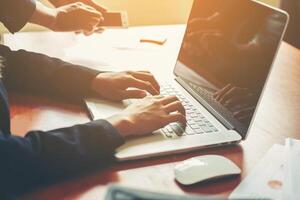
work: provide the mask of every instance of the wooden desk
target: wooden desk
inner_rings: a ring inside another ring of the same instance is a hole
[[[36,191],[35,193],[26,195],[23,199],[41,199],[45,200],[60,199],[78,199],[85,200],[100,199],[105,194],[108,184],[117,183],[128,186],[175,193],[186,193],[209,194],[227,196],[251,170],[260,159],[274,143],[283,143],[285,137],[289,137],[300,138],[299,128],[300,114],[300,51],[283,42],[267,86],[266,90],[254,123],[251,129],[247,140],[236,146],[222,147],[185,154],[168,156],[166,157],[120,164],[116,164],[92,174],[71,180]],[[51,101],[46,99],[12,94],[10,96],[12,115],[11,114],[13,132],[19,135],[23,135],[27,131],[31,129],[41,129],[45,130],[74,124],[87,122],[89,120],[85,108],[78,105],[70,105]],[[204,184],[199,184],[189,187],[183,187],[179,185],[174,181],[173,170],[173,166],[178,162],[193,156],[205,155],[203,154],[217,154],[225,156],[232,160],[242,169],[242,176]]]

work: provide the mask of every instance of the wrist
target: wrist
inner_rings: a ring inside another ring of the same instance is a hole
[[[38,2],[37,1],[36,8],[36,9],[30,20],[31,24],[32,23],[46,27],[52,30],[54,30],[55,24],[56,23],[57,11],[56,9],[49,8],[43,5],[42,3]]]
[[[49,1],[52,2],[50,3],[56,7],[59,7],[68,4],[66,3],[71,3],[69,0],[69,2],[65,0],[53,0]]]
[[[48,25],[49,23],[48,28],[53,31],[57,31],[57,27],[56,26],[57,22],[57,18],[58,14],[59,13],[57,9],[51,9],[51,14],[49,16],[48,23]]]
[[[92,80],[91,84],[90,89],[92,92],[98,92],[99,90],[99,86],[100,86],[104,85],[102,84],[105,78],[104,75],[104,73],[98,73]]]
[[[120,134],[122,136],[125,138],[131,135],[131,130],[132,124],[130,120],[126,117],[121,115],[115,115],[111,117],[110,117],[107,119],[106,120],[114,126]]]

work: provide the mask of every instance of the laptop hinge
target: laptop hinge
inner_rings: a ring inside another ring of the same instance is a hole
[[[213,115],[224,125],[227,129],[232,130],[235,128],[231,123],[222,116],[206,101],[191,88],[188,83],[179,77],[176,77],[175,80],[185,89],[202,105]]]

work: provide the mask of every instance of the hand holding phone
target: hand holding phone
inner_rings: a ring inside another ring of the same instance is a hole
[[[98,25],[100,26],[114,28],[128,28],[129,26],[129,22],[127,12],[106,12],[102,13],[104,20]]]

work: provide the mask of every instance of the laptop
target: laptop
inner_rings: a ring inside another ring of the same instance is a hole
[[[186,30],[174,69],[174,80],[166,83],[161,83],[161,95],[176,95],[182,102],[186,110],[187,120],[187,126],[183,127],[177,123],[173,123],[154,132],[148,136],[130,139],[124,145],[117,149],[115,155],[118,160],[130,160],[190,151],[223,145],[235,144],[245,139],[254,117],[276,54],[283,37],[288,21],[287,13],[256,1],[248,0],[194,0]],[[111,114],[121,111],[131,100],[121,103],[104,103],[100,101],[88,99],[86,104],[93,117],[100,114]]]

